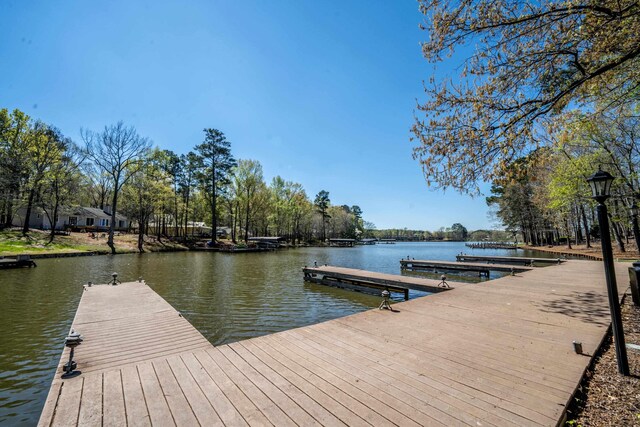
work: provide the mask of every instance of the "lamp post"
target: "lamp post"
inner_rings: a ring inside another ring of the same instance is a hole
[[[607,172],[600,169],[597,172],[587,179],[592,191],[592,198],[596,200],[598,204],[596,208],[600,229],[602,250],[608,294],[609,303],[612,320],[612,327],[618,367],[620,373],[627,376],[630,374],[625,344],[620,307],[613,261],[613,257],[607,212],[607,208],[604,202],[610,197],[610,190],[614,177]]]

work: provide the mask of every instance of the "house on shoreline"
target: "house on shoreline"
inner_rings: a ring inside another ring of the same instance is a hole
[[[76,208],[64,207],[60,208],[57,220],[53,228],[49,217],[43,209],[33,206],[29,220],[29,228],[48,230],[52,228],[59,230],[84,231],[105,231],[109,229],[111,222],[111,212],[108,206],[104,209],[87,207],[74,207]],[[116,213],[116,219],[115,230],[122,231],[129,230],[131,224],[128,218],[120,214]],[[20,208],[14,215],[12,221],[12,225],[18,227],[23,227],[26,219],[26,208]]]

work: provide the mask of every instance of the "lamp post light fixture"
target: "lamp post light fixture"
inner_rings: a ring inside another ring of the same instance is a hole
[[[69,360],[67,364],[63,365],[63,373],[61,377],[65,379],[74,377],[80,374],[81,372],[76,370],[78,364],[73,360],[75,348],[80,345],[83,341],[82,335],[77,332],[73,329],[71,329],[70,333],[65,339],[65,346],[70,348],[69,356]]]
[[[111,285],[117,285],[121,283],[120,280],[117,279],[118,275],[119,274],[115,272],[110,276],[112,276],[112,280]]]
[[[596,209],[600,228],[602,252],[608,293],[609,304],[612,321],[612,327],[618,367],[620,373],[627,376],[630,374],[628,361],[625,344],[617,286],[614,267],[607,209],[605,202],[610,196],[611,184],[615,178],[607,172],[603,171],[599,168],[599,170],[587,179],[592,191],[592,198],[598,202]]]
[[[379,306],[379,309],[387,309],[393,311],[393,310],[390,305],[389,301],[390,297],[390,292],[386,289],[382,291],[381,295],[383,298],[383,300]]]

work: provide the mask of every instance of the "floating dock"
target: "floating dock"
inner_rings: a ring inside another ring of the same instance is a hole
[[[546,258],[524,257],[489,256],[478,256],[462,254],[456,256],[456,260],[459,262],[480,262],[499,264],[515,264],[519,265],[532,266],[536,264],[559,264],[567,260],[560,258]]]
[[[360,426],[460,426],[562,426],[565,410],[610,323],[602,262],[568,261],[562,265],[538,269],[480,284],[472,284],[394,305],[394,312],[375,309],[314,325],[214,347],[174,309],[144,283],[90,287],[83,293],[73,325],[85,338],[77,349],[75,357],[82,375],[62,381],[57,370],[39,424],[43,426],[197,425]],[[615,265],[620,290],[628,281],[626,264]],[[585,355],[574,354],[572,340],[581,341]]]
[[[396,239],[379,239],[378,242],[380,244],[396,244]]]
[[[420,271],[428,271],[437,273],[453,271],[456,272],[477,272],[479,276],[489,278],[491,271],[515,273],[519,273],[531,270],[533,267],[511,266],[506,266],[503,264],[489,264],[461,262],[451,262],[431,260],[403,260],[400,261],[401,270]]]
[[[448,284],[447,287],[440,286],[438,281],[421,278],[388,274],[349,268],[330,266],[323,266],[319,267],[303,267],[304,281],[320,284],[379,295],[385,289],[391,292],[402,293],[406,301],[408,298],[410,289],[434,293],[449,289],[455,286],[465,284],[455,283]]]
[[[465,246],[474,249],[517,249],[519,248],[517,244],[511,243],[489,242],[478,242],[476,243],[466,243]]]
[[[0,258],[0,269],[22,268],[26,267],[30,268],[31,267],[37,267],[36,263],[28,256],[20,256],[16,258]]]

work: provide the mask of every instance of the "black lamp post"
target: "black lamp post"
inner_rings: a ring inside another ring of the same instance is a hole
[[[629,376],[629,368],[625,344],[617,286],[613,261],[613,257],[607,212],[607,208],[604,203],[610,197],[610,190],[614,177],[608,173],[599,169],[597,172],[587,179],[592,191],[592,197],[599,203],[596,207],[600,229],[602,249],[609,303],[612,320],[612,326],[617,359],[618,369],[621,374]]]

